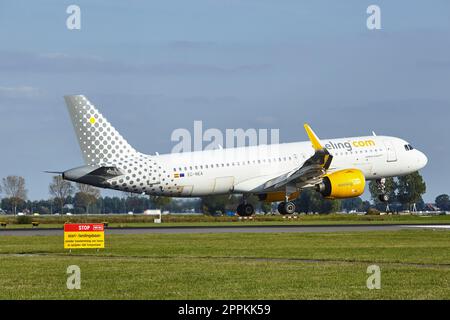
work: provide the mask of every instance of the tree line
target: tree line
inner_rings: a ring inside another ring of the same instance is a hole
[[[148,197],[130,193],[123,193],[122,197],[116,196],[110,197],[108,196],[102,197],[99,189],[95,187],[78,183],[74,184],[68,181],[63,180],[61,176],[54,176],[49,186],[49,191],[50,199],[46,200],[31,201],[27,199],[27,195],[28,191],[25,187],[25,178],[16,176],[10,176],[3,178],[0,187],[0,193],[4,193],[7,196],[1,200],[1,209],[15,215],[19,212],[37,213],[44,214],[53,214],[58,213],[63,214],[69,212],[76,214],[93,213],[102,213],[107,214],[111,213],[142,212],[147,209],[158,208],[175,212],[180,212],[187,209],[199,212],[200,208],[200,200],[187,200],[172,201],[172,198],[154,196]]]
[[[223,214],[229,211],[234,212],[237,206],[242,200],[240,196],[234,195],[217,195],[204,197],[200,199],[173,199],[168,197],[144,196],[124,192],[122,196],[102,197],[99,189],[88,185],[76,184],[63,180],[61,176],[54,176],[49,186],[50,199],[46,200],[31,201],[27,199],[27,191],[24,178],[17,176],[9,176],[2,179],[0,186],[0,192],[6,196],[1,200],[1,209],[14,215],[21,211],[30,213],[51,214],[58,213],[63,214],[69,212],[76,214],[89,213],[124,213],[129,212],[140,213],[147,209],[157,208],[174,212],[202,212],[206,214]],[[386,204],[379,201],[378,196],[378,190],[375,182],[370,182],[369,185],[372,201],[364,201],[360,198],[337,200],[324,199],[320,194],[310,189],[304,190],[295,201],[298,212],[329,213],[343,211],[351,211],[364,212],[373,207],[382,210],[386,210]],[[386,192],[389,196],[388,204],[392,210],[409,210],[414,204],[419,211],[425,206],[422,197],[426,190],[426,185],[421,175],[417,172],[406,176],[386,179]],[[245,199],[259,211],[268,213],[276,211],[276,204],[260,202],[256,196],[251,196]],[[450,202],[448,194],[441,194],[436,199],[436,205],[442,210],[450,210]]]

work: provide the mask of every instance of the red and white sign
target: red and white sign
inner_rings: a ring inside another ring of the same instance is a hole
[[[68,249],[85,248],[104,248],[104,224],[64,224],[64,248]]]
[[[65,224],[64,227],[64,231],[67,232],[81,232],[86,231],[84,232],[97,231],[104,231],[104,225],[102,224]]]

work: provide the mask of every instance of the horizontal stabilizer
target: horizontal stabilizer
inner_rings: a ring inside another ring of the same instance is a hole
[[[90,166],[88,165],[68,170],[63,173],[63,179],[76,182],[81,183],[92,185],[99,187],[104,187],[107,180],[123,175],[123,174],[118,168],[114,167],[94,166]]]

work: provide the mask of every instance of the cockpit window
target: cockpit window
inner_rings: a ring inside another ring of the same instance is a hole
[[[415,149],[409,144],[405,145],[404,146],[406,151],[409,151]]]
[[[409,143],[408,147],[409,145],[410,150],[413,150],[414,149]]]

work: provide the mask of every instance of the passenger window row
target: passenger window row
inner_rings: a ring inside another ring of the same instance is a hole
[[[297,154],[293,154],[295,155],[284,157],[274,158],[254,160],[250,160],[239,162],[240,161],[235,162],[221,163],[201,165],[187,166],[184,167],[184,171],[193,170],[218,168],[234,166],[244,166],[249,165],[264,164],[291,161],[297,158]],[[174,172],[180,171],[179,172],[183,171],[183,167],[176,168],[172,168]]]
[[[358,153],[358,150],[354,151],[339,152],[335,153],[331,152],[329,153],[333,156],[337,156],[342,155],[340,156],[348,155],[359,154],[368,153],[381,152],[384,150],[382,149],[367,149],[365,150],[360,150]]]

